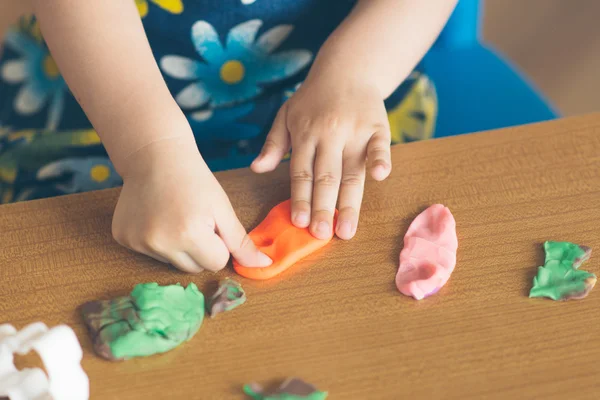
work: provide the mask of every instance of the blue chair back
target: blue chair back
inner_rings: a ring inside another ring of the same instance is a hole
[[[484,0],[459,0],[453,13],[434,45],[424,58],[425,70],[435,84],[439,106],[435,136],[440,137],[500,128],[553,119],[557,114],[549,104],[522,73],[507,59],[480,40],[481,14]]]
[[[434,45],[434,48],[457,48],[465,46],[469,46],[480,39],[480,18],[482,9],[481,0],[459,0],[455,9],[449,20]]]

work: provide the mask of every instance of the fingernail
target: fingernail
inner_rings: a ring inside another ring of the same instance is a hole
[[[331,230],[329,225],[327,222],[323,221],[322,221],[320,222],[319,222],[316,229],[318,234],[323,237],[327,237],[331,234]]]
[[[297,213],[294,219],[296,225],[302,227],[306,227],[309,223],[310,222],[308,213],[304,212],[301,212]]]
[[[272,259],[263,253],[259,253],[257,261],[258,261],[258,266],[261,267],[266,267],[272,264]]]
[[[384,178],[387,173],[388,169],[388,168],[387,164],[381,163],[379,163],[374,166],[372,170],[373,178],[377,180],[380,180]]]
[[[342,237],[347,239],[351,237],[352,235],[352,224],[348,221],[342,221],[339,226],[338,229],[338,235]]]

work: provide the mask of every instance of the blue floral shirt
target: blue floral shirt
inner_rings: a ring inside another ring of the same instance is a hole
[[[202,153],[211,168],[217,170],[247,165],[260,150],[273,118],[285,100],[291,96],[305,77],[319,49],[328,37],[350,12],[357,0],[130,0],[136,3],[154,55],[171,92],[189,120]],[[7,153],[7,145],[14,146],[13,140],[0,150],[0,173],[10,177],[4,181],[18,181],[13,175],[33,177],[25,181],[59,176],[65,168],[69,171],[77,169],[62,158],[72,163],[71,149],[85,166],[106,156],[99,142],[88,138],[91,125],[68,89],[51,56],[34,19],[28,18],[9,33],[5,41],[5,50],[0,60],[0,127],[4,132],[27,129],[74,133],[67,139],[28,139],[30,143],[68,143],[68,149],[55,145],[53,156],[48,155],[47,162],[54,161],[53,168],[24,168],[14,155]],[[403,85],[387,102],[390,107],[398,104],[410,87]],[[34,160],[43,150],[37,147],[32,152],[21,152]],[[80,191],[82,184],[64,188],[67,192]],[[101,177],[115,175],[113,169],[95,175]],[[79,136],[86,138],[83,151],[73,144],[82,142]],[[109,185],[116,185],[118,181],[104,180]],[[112,168],[107,159],[105,168]],[[13,164],[19,172],[12,173]],[[369,62],[358,59],[354,62]]]

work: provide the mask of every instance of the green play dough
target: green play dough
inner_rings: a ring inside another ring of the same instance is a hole
[[[219,287],[215,294],[207,301],[207,309],[210,316],[213,317],[218,314],[223,312],[230,311],[246,302],[246,296],[241,284],[229,278],[226,278],[220,282]]]
[[[591,290],[594,286],[596,281],[596,276],[586,271],[578,269],[580,265],[590,257],[591,249],[568,242],[553,242],[549,241],[544,244],[546,256],[544,266],[539,267],[537,275],[534,279],[532,288],[529,297],[546,297],[556,300],[579,299],[585,297]]]
[[[129,296],[110,300],[91,302],[83,306],[84,319],[93,337],[95,351],[103,357],[113,360],[120,360],[166,352],[191,339],[199,329],[203,321],[205,308],[203,295],[194,283],[190,283],[185,289],[179,284],[167,286],[160,286],[156,283],[137,284]]]
[[[179,284],[162,287],[155,283],[136,285],[131,294],[133,301],[136,306],[140,320],[132,321],[132,331],[123,336],[118,336],[110,345],[111,350],[116,358],[125,358],[162,353],[170,350],[193,337],[200,327],[204,317],[204,297],[193,282],[185,289]]]
[[[245,394],[255,400],[325,400],[329,393],[320,391],[312,385],[297,378],[289,378],[276,390],[271,392],[267,392],[259,385],[255,383],[248,384],[243,387]]]
[[[251,389],[249,385],[244,385],[244,392],[250,397],[255,400],[326,400],[328,394],[325,392],[316,391],[308,395],[297,395],[285,393],[269,395],[264,395],[256,393]]]

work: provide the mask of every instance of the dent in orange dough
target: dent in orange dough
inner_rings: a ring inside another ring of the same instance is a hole
[[[298,228],[291,223],[291,201],[288,200],[274,207],[263,221],[253,230],[248,234],[259,249],[274,261],[271,265],[263,268],[242,266],[234,260],[233,265],[236,272],[240,275],[250,279],[261,280],[270,279],[284,271],[300,260],[329,243],[331,238],[323,240],[314,237],[307,228]],[[337,209],[334,218],[334,227],[337,216]]]

